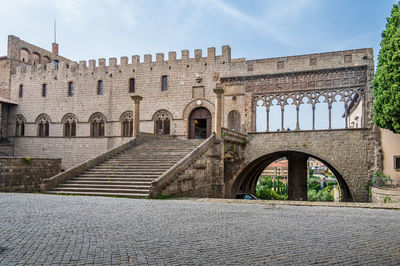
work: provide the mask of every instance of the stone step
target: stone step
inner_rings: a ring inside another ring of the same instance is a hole
[[[114,178],[118,178],[122,177],[126,178],[128,177],[135,178],[133,177],[140,178],[156,178],[160,176],[161,175],[155,174],[146,174],[148,175],[142,174],[116,174],[112,173],[108,174],[94,173],[86,173],[86,172],[78,176],[81,177],[95,177]]]
[[[94,168],[86,171],[85,173],[90,173],[109,174],[138,174],[149,175],[147,174],[159,175],[163,174],[167,169],[163,170],[157,169],[143,169],[145,170],[137,169],[132,169],[134,170],[128,169],[120,169],[122,168],[114,169],[98,169]]]
[[[46,193],[61,194],[87,195],[106,196],[130,197],[137,198],[145,198],[149,196],[149,191],[151,183],[193,150],[205,140],[182,140],[171,137],[146,135],[146,139],[143,143],[121,152],[113,157],[89,169],[80,175],[49,191]]]
[[[161,158],[139,158],[126,157],[122,158],[113,158],[106,161],[109,162],[123,162],[121,163],[128,162],[133,162],[133,160],[136,162],[141,163],[145,163],[143,162],[149,163],[147,162],[162,163],[168,163],[172,162],[177,161],[177,159],[165,158],[167,157]]]
[[[116,197],[120,197],[139,198],[148,198],[150,194],[146,193],[119,193],[111,192],[113,193],[107,192],[76,192],[72,193],[69,191],[57,191],[51,190],[53,191],[47,191],[44,193],[50,194],[69,195],[74,194],[72,195],[92,196],[101,196]]]
[[[152,165],[148,164],[143,165],[139,165],[121,164],[106,164],[105,163],[98,165],[93,168],[94,169],[135,169],[142,170],[151,169],[168,169],[175,164]]]
[[[77,192],[97,192],[116,193],[134,193],[147,194],[148,196],[149,190],[147,189],[134,189],[114,188],[98,188],[80,187],[76,187],[78,188],[72,187],[62,187],[61,186],[51,189],[54,191],[64,191],[72,193]]]
[[[139,186],[149,186],[150,188],[151,182],[152,181],[116,181],[112,180],[108,181],[100,180],[102,181],[94,181],[86,180],[72,179],[74,180],[69,180],[64,184],[73,184],[92,185],[100,185],[104,184],[117,185]]]
[[[120,182],[118,181],[125,182],[137,182],[135,181],[151,182],[153,181],[157,178],[153,178],[133,177],[110,177],[110,178],[102,176],[98,177],[81,177],[81,176],[72,180],[81,181],[88,181],[107,182]]]
[[[112,183],[113,184],[108,183],[96,184],[92,184],[72,183],[66,183],[62,185],[61,185],[57,188],[61,189],[66,188],[78,188],[83,189],[90,188],[94,188],[109,189],[107,188],[116,189],[123,189],[138,190],[136,189],[143,190],[149,190],[150,188],[150,184],[146,185],[128,185]]]
[[[114,158],[118,160],[125,159],[134,160],[136,159],[160,161],[169,161],[178,160],[186,155],[186,153],[181,155],[170,155],[161,153],[160,155],[148,154],[136,155],[138,154],[129,155],[125,155],[125,154]]]

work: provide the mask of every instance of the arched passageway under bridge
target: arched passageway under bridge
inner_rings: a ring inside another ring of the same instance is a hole
[[[368,136],[369,130],[363,129],[343,129],[341,130],[295,131],[256,133],[251,133],[247,135],[248,143],[241,156],[240,162],[236,161],[234,166],[225,161],[225,173],[224,177],[225,189],[225,197],[234,198],[237,193],[255,193],[257,181],[263,170],[272,162],[282,157],[286,157],[289,161],[288,173],[289,191],[289,199],[298,200],[307,200],[307,160],[311,157],[323,162],[332,172],[336,177],[340,187],[342,201],[368,201],[366,186],[378,162],[375,149],[375,139]]]
[[[326,161],[313,155],[296,151],[287,150],[285,151],[280,151],[267,154],[258,158],[246,166],[239,175],[234,186],[234,191],[238,191],[235,193],[250,193],[255,194],[257,182],[261,174],[266,167],[279,158],[286,157],[288,161],[288,200],[307,200],[307,188],[308,166],[307,162],[309,158],[313,158],[319,160],[327,166],[335,176],[340,187],[340,201],[352,201],[351,193],[346,182],[339,172]]]

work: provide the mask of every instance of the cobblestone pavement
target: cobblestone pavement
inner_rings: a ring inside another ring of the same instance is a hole
[[[0,193],[0,265],[27,264],[114,264],[282,264],[400,264],[400,211],[375,209],[291,206],[258,204],[225,203],[221,202],[185,200],[143,200],[95,197]]]

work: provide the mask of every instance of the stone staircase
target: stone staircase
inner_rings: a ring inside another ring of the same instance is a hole
[[[147,136],[143,143],[118,154],[111,158],[84,172],[78,176],[44,193],[55,194],[90,195],[99,196],[111,196],[141,198],[145,198],[149,196],[149,191],[151,183],[199,145],[204,140],[181,140],[173,137],[159,136]]]

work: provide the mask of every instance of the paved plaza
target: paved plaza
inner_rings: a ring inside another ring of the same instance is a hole
[[[352,208],[290,206],[277,205],[206,202],[187,200],[148,200],[113,198],[1,193],[0,198],[0,265],[29,264],[69,264],[73,265],[90,264],[118,265],[123,264],[148,264],[152,265],[171,264],[332,264],[400,264],[400,210],[388,210]]]

